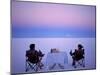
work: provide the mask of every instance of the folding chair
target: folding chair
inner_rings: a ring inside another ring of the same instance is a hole
[[[39,55],[41,54],[37,55],[33,54],[35,55],[32,55],[32,56],[29,61],[29,57],[26,56],[26,61],[25,70],[26,72],[30,70],[30,69],[35,71],[36,72],[40,69],[42,69],[43,65],[41,61],[43,56],[45,55],[43,54]]]
[[[25,69],[26,72],[30,70],[35,70],[33,71],[37,72],[39,68],[39,64],[34,62],[35,63],[31,63],[26,57]]]
[[[85,67],[85,54],[83,49],[81,52],[79,51],[80,52],[76,51],[74,53],[70,52],[70,54],[72,57],[73,61],[72,66],[74,66],[74,68],[75,68],[79,65],[83,67]],[[77,65],[76,66],[76,64],[77,64]]]
[[[75,60],[76,64],[74,65],[73,65],[75,69],[77,66],[85,67],[85,58],[81,58],[80,60]]]

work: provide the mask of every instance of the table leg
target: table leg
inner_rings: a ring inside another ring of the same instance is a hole
[[[58,64],[61,69],[64,69],[64,66],[60,64]]]
[[[54,63],[50,68],[49,66],[49,70],[53,69],[56,65],[56,63]]]

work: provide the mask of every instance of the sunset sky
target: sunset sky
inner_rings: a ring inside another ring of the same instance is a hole
[[[12,4],[11,18],[12,28],[12,37],[19,38],[23,38],[45,37],[73,37],[71,38],[78,37],[95,37],[95,29],[96,15],[96,10],[95,6],[76,5],[64,4],[45,3],[31,2],[19,2],[13,1]]]

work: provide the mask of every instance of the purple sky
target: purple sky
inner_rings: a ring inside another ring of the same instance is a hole
[[[20,27],[24,28],[25,27],[32,28],[32,27],[36,29],[37,27],[38,29],[42,27],[47,28],[45,27],[50,28],[61,28],[59,27],[64,28],[72,28],[77,27],[76,31],[78,29],[82,29],[89,28],[86,30],[92,30],[87,32],[91,33],[89,32],[93,31],[94,33],[95,29],[95,6],[88,6],[78,5],[58,4],[44,3],[28,2],[18,2],[14,1],[13,3],[12,1],[12,23],[13,27],[22,28]]]

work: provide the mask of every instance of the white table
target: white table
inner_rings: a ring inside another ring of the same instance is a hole
[[[50,66],[52,70],[56,65],[60,65],[58,66],[63,69],[64,68],[64,64],[67,64],[68,63],[68,59],[67,54],[66,52],[61,52],[57,53],[49,53],[47,54],[46,63],[49,69],[50,69]]]

